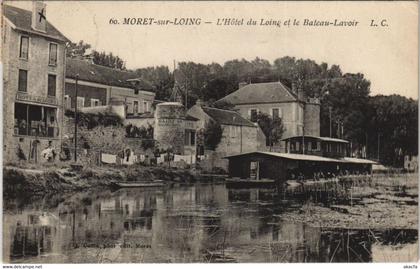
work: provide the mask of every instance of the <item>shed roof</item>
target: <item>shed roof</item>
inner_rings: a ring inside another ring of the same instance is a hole
[[[349,141],[341,139],[329,137],[321,137],[309,135],[304,135],[306,136],[296,136],[288,137],[281,140],[288,140],[294,138],[303,138],[301,137],[308,138],[312,138],[317,139],[323,141],[332,142],[345,143],[349,143]]]
[[[46,20],[46,31],[45,33],[37,31],[32,29],[32,12],[27,10],[18,8],[13,6],[3,5],[3,15],[12,23],[16,26],[17,29],[23,31],[49,37],[59,41],[66,42],[70,40],[67,38],[50,23]]]
[[[313,155],[299,154],[284,153],[272,152],[267,152],[258,151],[254,152],[250,152],[241,154],[232,155],[224,157],[228,159],[236,157],[251,155],[258,154],[264,155],[293,160],[305,161],[326,162],[343,163],[366,164],[375,164],[376,162],[369,160],[365,159],[351,158],[347,157],[343,158],[330,158]]]
[[[218,122],[220,124],[229,125],[244,126],[255,127],[254,123],[244,118],[238,113],[234,111],[214,108],[202,106],[203,111],[214,120]]]
[[[270,82],[266,83],[262,83],[250,84],[244,86],[240,88],[236,91],[224,97],[217,101],[218,103],[224,102],[229,103],[235,105],[241,104],[260,103],[273,103],[286,102],[297,101],[295,96],[289,88],[280,82]]]

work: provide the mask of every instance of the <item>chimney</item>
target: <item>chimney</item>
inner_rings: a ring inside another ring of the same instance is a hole
[[[239,89],[247,85],[249,83],[245,82],[239,82],[238,86],[238,90]]]
[[[38,1],[34,1],[33,3],[32,14],[32,22],[31,26],[33,30],[44,32],[46,32],[46,4],[42,2]]]

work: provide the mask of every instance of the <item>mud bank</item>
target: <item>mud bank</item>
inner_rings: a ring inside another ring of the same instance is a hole
[[[44,167],[40,169],[33,169],[26,167],[19,167],[7,166],[3,168],[3,189],[5,198],[13,198],[20,195],[44,195],[54,193],[61,193],[85,190],[93,188],[110,188],[115,182],[128,181],[126,182],[162,180],[169,183],[175,182],[178,183],[192,183],[198,180],[202,181],[206,179],[187,170],[163,168],[159,167],[114,167],[108,166],[84,168],[80,170],[76,170],[69,167]]]

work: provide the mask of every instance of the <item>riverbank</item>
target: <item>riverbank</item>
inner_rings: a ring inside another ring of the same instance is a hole
[[[299,209],[280,215],[281,219],[305,223],[315,226],[327,228],[373,229],[388,229],[392,228],[413,229],[418,229],[418,174],[397,174],[395,175],[378,175],[368,178],[354,178],[345,180],[336,186],[338,192],[340,192],[340,202],[330,204],[326,206],[312,201],[309,201]]]
[[[94,188],[109,188],[113,186],[115,182],[150,182],[156,180],[164,181],[166,183],[193,183],[199,181],[212,180],[212,177],[205,177],[190,170],[161,167],[129,166],[104,166],[84,167],[79,169],[72,167],[68,164],[50,165],[46,164],[32,167],[29,165],[23,165],[5,166],[3,169],[3,189],[5,198],[12,198],[22,195],[44,195],[52,193],[59,193],[79,191]]]

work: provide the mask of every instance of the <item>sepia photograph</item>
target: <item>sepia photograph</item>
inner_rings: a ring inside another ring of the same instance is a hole
[[[48,264],[234,263],[403,263],[399,268],[416,268],[419,257],[418,222],[418,56],[418,1],[65,1],[5,1],[1,4],[2,136],[2,268],[49,268]],[[42,267],[20,267],[35,264]]]

